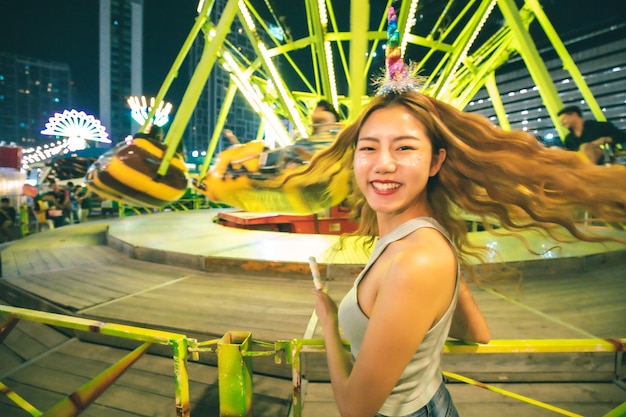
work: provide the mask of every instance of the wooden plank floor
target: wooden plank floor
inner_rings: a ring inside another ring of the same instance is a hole
[[[32,235],[0,248],[2,260],[1,298],[8,304],[76,314],[88,318],[176,331],[203,340],[220,336],[230,330],[251,331],[253,339],[269,341],[302,337],[312,324],[313,300],[306,259],[314,254],[322,264],[333,298],[342,298],[368,254],[357,249],[337,253],[329,250],[337,241],[336,236],[309,236],[227,229],[211,222],[212,212],[179,213],[167,213],[151,216],[93,222]],[[576,261],[533,265],[520,289],[500,284],[496,290],[475,287],[475,296],[488,318],[494,339],[626,337],[626,262],[616,247],[609,247],[619,255],[606,256],[596,247],[576,247],[568,249]],[[564,357],[558,360],[525,355],[511,362],[510,356],[489,359],[446,354],[444,369],[488,381],[520,380],[511,390],[555,402],[584,416],[600,416],[626,400],[625,390],[605,380],[613,371],[611,358]],[[59,382],[63,373],[69,373],[71,382],[82,381],[124,350],[100,339],[81,335],[79,339],[42,331],[22,322],[10,336],[15,338],[10,349],[0,344],[0,380],[27,390],[48,405],[78,386]],[[171,379],[171,360],[150,354],[146,367],[137,369],[111,393],[107,393],[88,415],[138,415],[169,416],[173,390],[157,381],[158,388],[151,387],[151,380]],[[544,416],[535,408],[474,387],[454,383],[450,387],[462,415]],[[257,396],[268,400],[255,410],[255,416],[287,415],[291,385],[288,368],[266,362],[254,363],[260,379]],[[192,415],[215,415],[217,391],[211,380],[215,369],[202,363],[192,363],[209,380],[200,378]],[[328,383],[310,383],[305,395],[305,415],[337,416]],[[153,408],[136,409],[134,398],[154,394]],[[523,383],[540,373],[556,383]],[[575,384],[565,382],[582,376],[591,376],[594,382]],[[324,380],[323,372],[306,375],[312,380]],[[5,400],[0,402],[0,416],[4,416],[8,407]],[[260,373],[272,373],[280,377],[262,379]],[[48,375],[46,383],[35,376]],[[530,263],[538,259],[515,258]],[[316,327],[310,336],[319,337]],[[52,353],[41,353],[52,347]]]
[[[571,412],[567,415],[575,415],[591,417],[601,417],[626,400],[623,389],[614,384],[606,383],[571,383],[491,384],[497,387],[550,405]],[[529,404],[480,388],[460,383],[448,383],[447,385],[460,416],[465,417],[554,417],[562,414],[554,411]],[[321,383],[311,383],[307,386],[304,400],[303,417],[340,417],[333,400],[332,390],[329,384]]]

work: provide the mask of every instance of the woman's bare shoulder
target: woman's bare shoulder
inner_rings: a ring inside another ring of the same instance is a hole
[[[454,251],[446,237],[436,229],[432,228],[420,228],[399,241],[395,242],[388,248],[390,253],[386,254],[395,273],[394,275],[400,277],[404,276],[409,277],[421,276],[425,277],[430,276],[434,273],[438,274],[448,272],[452,272],[456,270],[456,259]],[[413,271],[422,273],[415,275]]]
[[[414,231],[402,239],[394,243],[394,251],[398,257],[397,261],[425,261],[432,260],[434,254],[443,257],[454,256],[453,250],[448,240],[439,230],[429,227],[424,227]]]

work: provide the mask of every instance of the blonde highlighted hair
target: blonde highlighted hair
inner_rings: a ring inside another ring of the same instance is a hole
[[[545,147],[533,136],[524,132],[502,130],[480,115],[460,111],[449,105],[416,92],[376,96],[354,121],[341,132],[333,145],[315,156],[303,175],[322,176],[338,168],[352,170],[354,150],[361,127],[371,114],[378,109],[392,106],[404,106],[424,125],[432,143],[433,153],[445,147],[447,155],[439,173],[430,179],[427,186],[428,199],[434,211],[436,220],[446,228],[461,255],[464,265],[468,266],[467,257],[472,256],[482,260],[481,248],[471,244],[467,238],[468,227],[462,212],[476,216],[482,220],[485,229],[490,230],[494,219],[501,228],[496,232],[514,234],[525,229],[543,229],[556,239],[564,239],[561,232],[564,228],[572,238],[589,241],[622,240],[593,234],[579,222],[579,213],[586,212],[607,222],[626,222],[626,166],[603,167],[586,163],[573,152]],[[360,228],[354,234],[374,239],[378,233],[375,214],[363,197],[352,176],[352,192],[348,199]]]

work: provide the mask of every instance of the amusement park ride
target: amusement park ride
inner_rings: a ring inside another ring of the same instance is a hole
[[[376,51],[386,43],[386,9],[393,5],[398,11],[398,30],[403,58],[412,62],[424,77],[422,92],[463,109],[481,88],[486,87],[501,128],[510,129],[496,82],[496,71],[514,55],[522,57],[556,128],[563,138],[565,133],[558,122],[557,112],[562,106],[557,90],[539,54],[529,26],[537,23],[569,72],[595,117],[604,120],[601,110],[538,0],[482,0],[430,2],[425,16],[418,0],[388,1],[385,8],[375,12],[367,1],[352,1],[346,13],[348,2],[303,0],[307,31],[301,35],[288,31],[267,1],[227,0],[216,23],[209,20],[216,0],[201,0],[198,5],[198,16],[156,97],[156,103],[139,132],[130,143],[122,143],[94,163],[87,174],[87,184],[97,195],[133,206],[160,207],[179,200],[187,190],[188,176],[183,156],[178,150],[186,127],[211,71],[218,65],[230,74],[230,83],[200,171],[191,183],[196,190],[210,199],[250,212],[276,212],[288,215],[313,215],[338,206],[349,193],[347,173],[330,172],[323,179],[301,175],[305,165],[287,168],[274,175],[262,175],[260,159],[274,146],[285,147],[293,143],[285,125],[293,126],[297,136],[306,138],[310,135],[305,122],[318,100],[325,99],[338,108],[346,120],[350,120],[368,100],[368,82],[378,74],[379,68],[372,68]],[[150,120],[167,93],[194,41],[201,32],[204,39],[203,52],[163,141],[150,136]],[[234,145],[214,158],[214,153],[236,92],[243,95],[251,107],[259,114],[266,140]],[[239,21],[254,51],[253,56],[247,56],[226,38],[235,20]],[[268,15],[283,31],[279,37],[266,23]],[[303,88],[288,85],[295,82]]]

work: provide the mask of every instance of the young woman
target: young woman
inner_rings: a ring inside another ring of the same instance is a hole
[[[626,220],[626,168],[590,166],[568,151],[544,148],[533,136],[524,133],[503,131],[481,116],[459,111],[450,106],[412,90],[386,92],[375,97],[358,118],[341,132],[333,145],[314,158],[308,168],[308,175],[344,170],[353,170],[352,206],[360,223],[357,234],[376,242],[370,259],[339,307],[324,291],[316,291],[316,310],[326,343],[328,366],[335,397],[341,416],[457,416],[456,411],[443,382],[440,366],[442,348],[447,336],[483,343],[490,341],[489,329],[460,274],[460,267],[471,269],[467,257],[480,255],[480,249],[468,243],[466,223],[459,214],[462,210],[486,219],[498,219],[501,234],[531,228],[543,229],[556,238],[565,230],[574,238],[595,241],[607,239],[591,233],[577,222],[577,213],[584,210],[607,221],[622,222]],[[350,341],[352,358],[344,351],[341,336]]]

